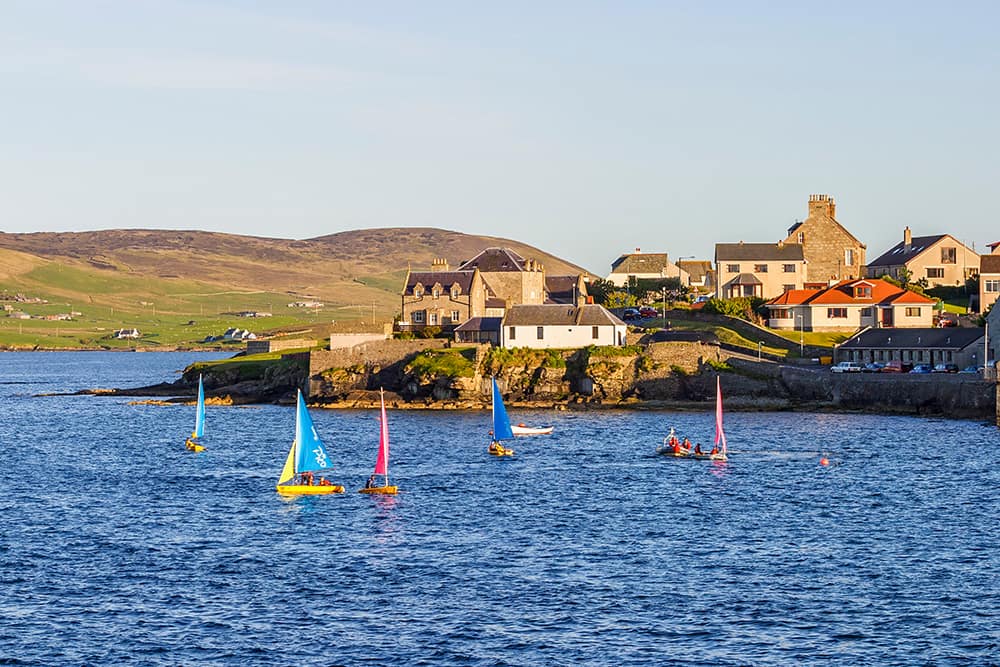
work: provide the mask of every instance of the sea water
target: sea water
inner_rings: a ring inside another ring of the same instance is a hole
[[[516,440],[512,459],[487,455],[489,413],[390,411],[391,481],[402,489],[395,499],[358,494],[374,465],[379,432],[376,411],[311,411],[334,465],[332,479],[348,488],[342,496],[284,498],[273,489],[295,431],[292,406],[208,407],[204,453],[190,453],[183,444],[194,423],[194,406],[133,405],[127,397],[38,395],[94,387],[135,386],[173,380],[185,365],[206,355],[175,353],[15,353],[0,355],[0,665],[141,665],[493,665],[996,664],[1000,649],[997,427],[977,422],[863,415],[729,412],[726,417],[730,462],[677,461],[652,454],[670,427],[708,446],[714,429],[714,413],[510,410],[512,421],[556,427],[553,436]]]

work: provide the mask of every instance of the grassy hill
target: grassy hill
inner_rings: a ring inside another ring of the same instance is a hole
[[[142,347],[189,345],[236,325],[259,334],[279,331],[321,339],[332,330],[348,329],[360,322],[387,322],[399,311],[401,285],[408,267],[428,269],[433,258],[444,257],[453,267],[488,246],[504,246],[543,263],[550,274],[587,272],[550,254],[514,241],[427,228],[391,228],[352,231],[305,240],[275,239],[193,231],[119,230],[67,233],[0,234],[0,294],[6,307],[32,315],[30,321],[0,316],[0,347],[26,348],[134,347],[137,343],[111,339],[114,329],[135,327],[143,332]],[[325,305],[317,309],[289,308],[287,303],[317,300]],[[48,321],[38,316],[77,312],[72,321]],[[271,312],[272,318],[237,318],[239,311]],[[16,294],[48,303],[12,301]]]

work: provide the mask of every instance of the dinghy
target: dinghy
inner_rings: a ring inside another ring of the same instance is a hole
[[[506,447],[502,444],[503,440],[513,439],[514,435],[503,402],[495,376],[492,379],[492,414],[493,428],[491,432],[492,440],[488,449],[489,453],[496,456],[510,456],[514,455],[514,450]]]
[[[198,439],[204,436],[205,411],[205,402],[203,384],[201,375],[199,375],[199,380],[196,410],[196,418],[194,430],[186,440],[185,445],[188,450],[195,452],[200,452],[205,451],[205,446],[198,443]]]
[[[538,428],[528,427],[522,423],[523,424],[511,425],[512,432],[515,437],[541,435],[547,435],[552,433],[555,427],[542,427]]]
[[[396,495],[398,491],[397,486],[389,485],[388,474],[389,444],[388,429],[383,391],[380,387],[381,414],[380,419],[380,435],[379,448],[374,471],[365,488],[359,489],[359,493],[385,495]],[[382,486],[377,485],[377,479],[381,475]]]
[[[310,417],[300,390],[297,394],[296,423],[295,436],[276,486],[278,493],[290,495],[322,495],[334,493],[343,493],[344,489],[343,485],[335,485],[322,476],[317,477],[315,473],[328,471],[331,465],[327,453]]]

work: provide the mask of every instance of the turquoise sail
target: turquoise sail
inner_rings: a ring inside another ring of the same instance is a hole
[[[205,412],[205,402],[203,385],[202,380],[202,376],[199,376],[199,381],[196,414],[196,421],[192,437],[197,438],[201,438],[204,434]]]
[[[296,459],[295,472],[300,473],[324,470],[330,467],[330,463],[320,438],[314,426],[300,391],[297,396],[296,434],[295,439]]]
[[[492,377],[492,384],[493,429],[493,439],[497,441],[514,438],[509,419],[495,377]]]

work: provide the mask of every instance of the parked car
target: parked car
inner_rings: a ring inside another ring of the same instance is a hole
[[[938,326],[943,328],[952,327],[957,327],[959,324],[957,317],[953,316],[942,315],[938,321]]]
[[[638,310],[634,308],[625,308],[622,318],[625,322],[626,321],[634,320],[642,318]]]
[[[913,367],[911,363],[898,360],[891,360],[885,364],[885,365],[880,372],[887,373],[907,373],[911,371]]]
[[[957,365],[953,363],[939,363],[933,367],[932,372],[935,373],[958,373],[959,369]]]
[[[658,311],[654,308],[649,306],[643,306],[638,309],[640,317],[645,318],[658,317],[659,315]]]
[[[961,374],[978,374],[984,371],[984,366],[977,366],[973,365],[964,368],[958,372]]]
[[[841,373],[860,372],[863,370],[863,366],[860,362],[852,361],[843,361],[831,367],[831,371],[835,373]]]
[[[873,373],[880,372],[883,368],[885,365],[877,362],[870,362],[866,363],[862,369],[862,372],[869,372]]]
[[[918,364],[913,366],[913,368],[908,372],[915,374],[927,374],[932,372],[932,368],[930,364]]]

